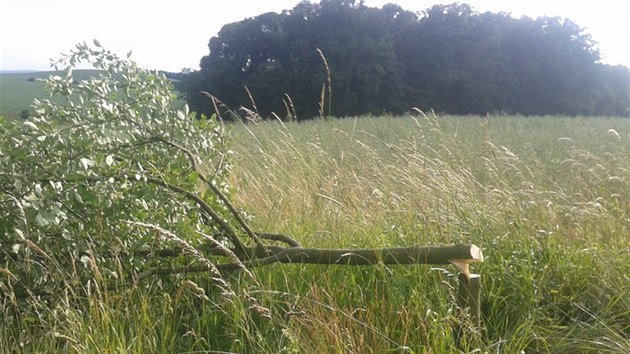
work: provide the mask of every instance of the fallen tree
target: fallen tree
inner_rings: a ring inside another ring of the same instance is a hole
[[[211,272],[218,285],[230,293],[229,284],[221,276],[227,272],[243,271],[253,277],[249,269],[276,263],[301,263],[331,265],[416,264],[453,264],[463,271],[466,285],[470,280],[469,263],[483,260],[482,252],[474,245],[369,249],[328,249],[304,248],[291,236],[253,231],[242,214],[230,201],[230,190],[226,177],[229,170],[229,151],[222,122],[215,117],[199,117],[177,104],[168,80],[159,73],[147,71],[103,48],[96,41],[94,46],[82,44],[56,64],[65,68],[62,75],[53,76],[43,82],[52,98],[34,102],[34,117],[23,121],[1,122],[0,171],[0,272],[0,289],[5,298],[14,303],[47,294],[52,295],[87,284],[95,279],[118,287],[159,275]],[[101,74],[89,79],[75,80],[72,69],[81,62],[92,63]]]

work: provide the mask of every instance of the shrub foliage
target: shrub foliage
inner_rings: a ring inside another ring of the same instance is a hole
[[[209,182],[215,191],[226,192],[227,153],[220,123],[213,119],[198,119],[174,99],[169,80],[157,73],[138,68],[136,64],[102,48],[96,40],[94,46],[82,44],[55,64],[66,68],[64,76],[52,76],[44,82],[51,98],[33,102],[34,115],[26,121],[3,121],[0,128],[0,270],[5,275],[0,278],[3,294],[37,295],[54,293],[96,276],[100,279],[120,282],[159,261],[147,256],[159,248],[194,245],[216,233],[225,208],[216,193],[207,192]],[[86,61],[101,71],[99,76],[78,81],[73,78],[73,67]],[[207,183],[199,183],[202,175]]]

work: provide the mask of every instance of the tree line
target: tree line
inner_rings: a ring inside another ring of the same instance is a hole
[[[201,58],[199,71],[178,74],[176,87],[182,92],[193,110],[205,114],[213,113],[217,106],[202,91],[214,96],[228,108],[246,107],[264,117],[288,115],[303,119],[329,114],[334,116],[400,114],[414,107],[452,114],[481,114],[496,113],[534,115],[591,115],[630,116],[630,71],[626,66],[602,65],[596,42],[577,23],[559,17],[515,18],[505,13],[477,12],[468,4],[437,5],[415,14],[391,3],[378,9],[366,6],[360,0],[323,0],[319,3],[301,2],[292,9],[277,13],[271,12],[226,25],[209,42],[209,54]]]

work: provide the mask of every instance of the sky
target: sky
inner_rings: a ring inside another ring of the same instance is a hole
[[[59,59],[62,52],[66,52],[80,42],[90,43],[97,38],[104,47],[122,55],[133,50],[132,59],[145,68],[178,72],[187,67],[197,71],[201,57],[208,54],[208,42],[211,37],[216,36],[223,25],[271,11],[277,12],[294,7],[300,0],[230,0],[226,1],[206,0],[0,0],[0,70],[50,70],[50,59]],[[602,61],[607,64],[622,64],[630,67],[630,0],[467,0],[461,0],[480,12],[506,12],[517,18],[521,17],[558,16],[570,19],[585,29],[599,45]],[[365,0],[366,6],[379,7],[387,3],[395,3],[407,10],[421,11],[439,3],[452,3],[456,0],[384,0]]]

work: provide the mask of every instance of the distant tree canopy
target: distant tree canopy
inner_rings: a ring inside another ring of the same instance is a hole
[[[627,67],[602,65],[596,44],[581,27],[567,19],[545,17],[516,19],[504,13],[477,13],[467,4],[436,5],[420,13],[409,12],[396,5],[385,5],[380,9],[365,6],[361,0],[322,0],[318,5],[305,1],[281,13],[267,13],[224,26],[216,37],[211,38],[209,44],[210,53],[201,59],[199,71],[183,74],[177,86],[185,95],[193,110],[207,114],[215,111],[212,103],[201,91],[209,92],[230,108],[246,107],[257,110],[261,116],[267,117],[274,113],[285,116],[289,107],[294,107],[299,119],[308,119],[319,115],[322,90],[327,94],[327,71],[317,48],[325,55],[332,82],[329,113],[336,116],[391,113],[399,114],[414,107],[455,114],[516,113],[530,115],[556,114],[571,115],[630,115],[630,71]]]

